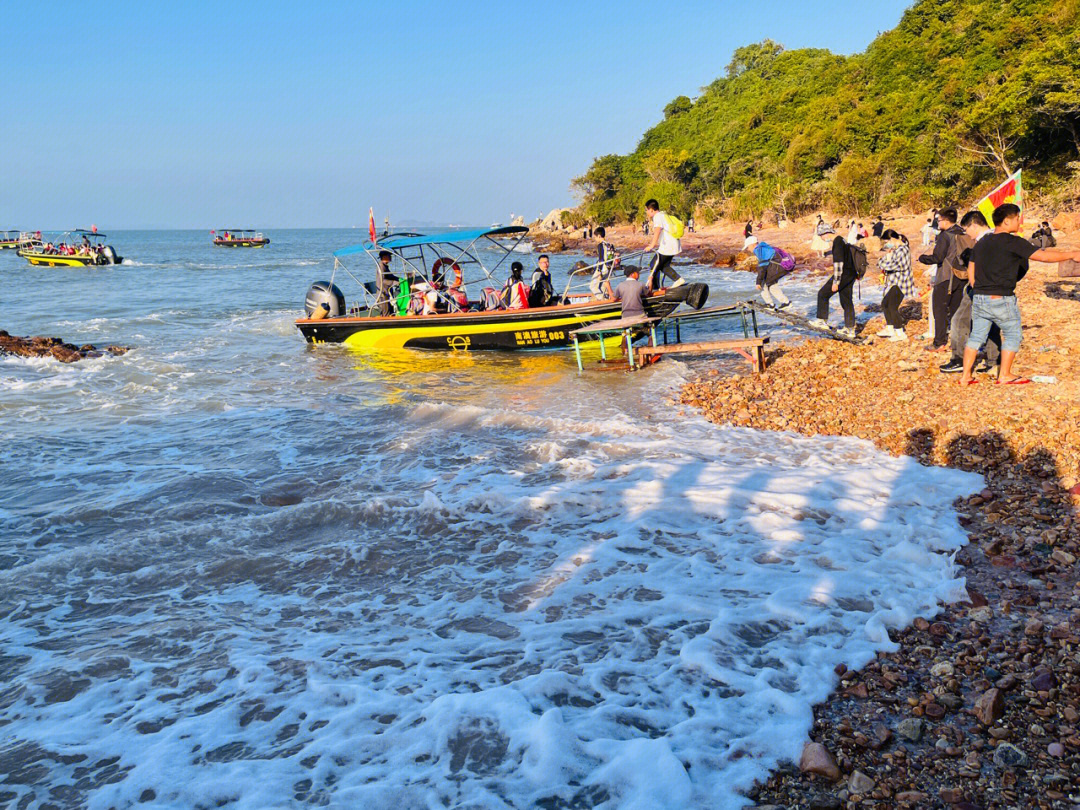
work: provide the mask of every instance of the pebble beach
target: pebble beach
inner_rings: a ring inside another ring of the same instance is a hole
[[[894,637],[900,650],[883,654],[859,672],[838,669],[838,687],[829,700],[815,708],[814,729],[801,761],[777,772],[750,794],[760,808],[916,807],[989,808],[1071,808],[1080,806],[1080,586],[1076,563],[1080,550],[1080,425],[1076,417],[1080,386],[1080,328],[1077,323],[1080,281],[1058,278],[1056,265],[1035,265],[1018,290],[1026,329],[1017,369],[1045,382],[1017,387],[995,386],[989,374],[965,391],[937,367],[948,355],[929,352],[917,337],[926,329],[923,301],[906,303],[908,343],[871,338],[862,346],[815,339],[772,346],[766,375],[723,376],[707,373],[683,387],[680,406],[702,412],[712,422],[813,435],[861,437],[888,452],[984,475],[985,489],[955,503],[970,543],[958,553],[969,598],[947,606],[933,622],[921,619]],[[860,334],[870,337],[884,324],[871,303]]]

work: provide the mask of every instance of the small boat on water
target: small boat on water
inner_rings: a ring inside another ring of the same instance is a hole
[[[305,304],[305,316],[295,324],[308,343],[342,343],[362,349],[385,350],[408,348],[439,350],[535,350],[567,348],[574,342],[569,333],[579,327],[621,317],[621,303],[597,298],[586,289],[594,267],[585,267],[571,273],[556,305],[509,309],[496,270],[509,274],[509,259],[529,232],[526,226],[511,226],[470,231],[454,231],[430,235],[397,234],[378,242],[370,241],[335,251],[334,273],[329,281],[317,281],[309,290]],[[674,289],[658,291],[644,299],[647,315],[666,317],[684,302],[698,310],[709,297],[706,284],[687,284]],[[362,298],[350,305],[334,282],[339,268],[360,286]],[[375,281],[361,281],[356,270],[343,264],[352,257],[370,258]],[[390,252],[392,264],[382,273],[379,253]]]
[[[122,264],[122,257],[115,252],[114,248],[106,243],[106,234],[93,230],[78,229],[73,231],[49,233],[36,232],[20,234],[17,254],[36,266],[66,266],[75,267],[117,265]]]
[[[223,247],[239,247],[260,248],[270,243],[269,239],[260,232],[254,229],[222,229],[218,231],[210,231],[215,237],[213,245]]]
[[[22,232],[15,230],[4,230],[0,232],[0,250],[7,249],[17,249],[20,245],[20,236],[22,236]]]

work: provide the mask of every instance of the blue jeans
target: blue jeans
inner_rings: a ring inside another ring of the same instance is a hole
[[[992,324],[996,324],[1000,328],[1002,339],[1002,351],[1017,352],[1021,344],[1021,320],[1018,302],[1015,296],[1003,296],[997,297],[975,294],[972,301],[972,330],[964,347],[978,351],[986,341]]]

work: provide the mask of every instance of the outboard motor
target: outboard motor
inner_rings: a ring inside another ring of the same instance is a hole
[[[345,297],[337,286],[327,281],[318,281],[313,284],[307,294],[305,304],[305,311],[308,318],[331,318],[343,316],[346,311]]]
[[[102,248],[101,257],[105,264],[113,265],[119,263],[115,250],[110,245],[106,245]]]

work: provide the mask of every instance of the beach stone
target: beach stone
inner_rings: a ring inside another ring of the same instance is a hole
[[[954,668],[952,664],[948,662],[940,662],[933,666],[930,671],[932,676],[939,677],[946,677],[951,676],[954,672]]]
[[[1004,699],[999,688],[990,688],[977,700],[973,710],[976,718],[985,726],[989,726],[1001,718],[1004,712]]]
[[[1062,549],[1055,549],[1051,555],[1051,559],[1064,565],[1073,565],[1076,561],[1076,556]]]
[[[831,781],[840,779],[841,773],[834,757],[821,743],[807,742],[803,749],[799,764],[800,771],[825,777]]]
[[[993,610],[988,606],[984,606],[971,609],[968,613],[968,618],[973,621],[982,624],[988,623],[993,618]]]
[[[848,784],[849,789],[852,794],[860,794],[867,793],[873,790],[876,785],[875,780],[858,770],[854,770],[850,776]]]
[[[960,789],[944,787],[939,790],[939,797],[945,804],[954,804],[962,800],[963,796],[963,793]]]
[[[1051,756],[1056,757],[1060,757],[1064,756],[1065,751],[1064,747],[1061,743],[1055,742],[1047,745],[1047,753]]]
[[[900,722],[896,729],[897,734],[906,739],[912,742],[917,742],[921,739],[925,726],[925,722],[918,718],[909,718]]]
[[[938,702],[945,706],[948,710],[953,711],[960,709],[963,704],[962,698],[958,695],[951,693],[946,693],[941,695],[937,699]]]
[[[931,702],[924,707],[924,711],[927,717],[931,719],[939,719],[944,716],[945,712],[944,707],[935,702]]]
[[[918,791],[904,791],[896,794],[895,798],[898,803],[921,804],[925,802],[928,797],[925,793]]]
[[[995,749],[993,756],[993,761],[995,765],[1002,769],[1006,768],[1025,767],[1028,763],[1028,757],[1024,752],[1009,743],[1001,743]]]
[[[1063,714],[1066,720],[1070,723],[1076,723],[1080,718],[1080,712],[1075,708],[1071,706],[1068,706],[1063,710]]]
[[[1036,636],[1041,635],[1045,624],[1039,619],[1032,618],[1027,621],[1024,628],[1024,634],[1027,636]]]
[[[1036,691],[1048,691],[1057,686],[1057,680],[1054,674],[1048,671],[1044,671],[1036,674],[1029,682],[1030,688]]]

